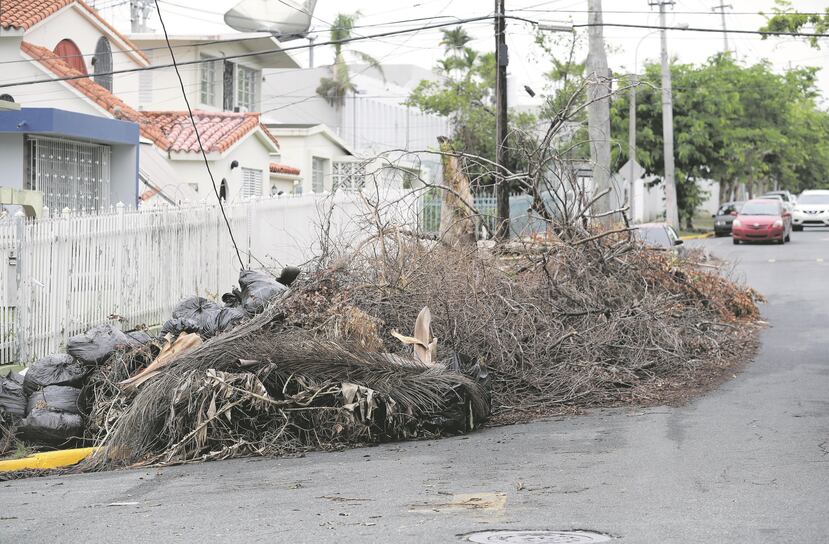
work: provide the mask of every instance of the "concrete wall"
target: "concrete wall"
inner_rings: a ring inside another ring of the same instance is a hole
[[[139,146],[117,145],[111,145],[111,178],[110,201],[114,205],[120,202],[131,209],[137,207],[138,185],[138,179],[136,175],[139,157]]]
[[[0,170],[0,186],[20,189],[24,188],[24,146],[22,134],[0,134],[0,164],[2,167]]]

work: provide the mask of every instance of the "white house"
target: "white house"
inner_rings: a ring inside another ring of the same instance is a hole
[[[416,108],[404,104],[412,88],[422,79],[435,78],[435,74],[422,68],[393,65],[388,68],[388,76],[385,80],[376,69],[364,65],[351,68],[352,80],[358,92],[346,96],[341,107],[331,104],[315,93],[322,77],[330,77],[330,68],[324,67],[296,70],[265,70],[263,74],[262,92],[263,100],[262,119],[268,125],[312,125],[323,124],[358,156],[368,158],[398,150],[415,151],[411,154],[396,154],[395,162],[433,182],[439,178],[441,169],[439,157],[431,153],[415,153],[420,151],[437,149],[437,137],[450,135],[449,119],[445,117],[422,113]]]
[[[359,188],[364,183],[365,165],[353,153],[347,144],[329,128],[323,124],[271,124],[268,128],[280,143],[280,155],[274,159],[290,158],[291,164],[297,166],[302,175],[298,184],[290,187],[281,183],[277,185],[279,189],[299,193],[331,191],[334,187],[343,188]]]
[[[289,53],[281,50],[280,42],[269,33],[245,33],[174,35],[169,38],[174,50],[176,62],[182,64],[180,71],[191,107],[207,111],[248,112],[259,112],[271,106],[262,100],[262,75],[264,69],[295,69],[300,67]],[[141,73],[140,90],[134,101],[125,100],[138,109],[183,110],[185,106],[177,76],[171,67]],[[163,35],[155,34],[131,34],[130,38],[156,66],[170,65],[172,60]],[[222,57],[236,57],[225,61]],[[212,62],[203,62],[211,59],[218,59]]]
[[[151,74],[149,58],[136,45],[101,19],[96,11],[80,0],[16,0],[10,8],[4,4],[0,16],[0,61],[15,67],[0,76],[0,95],[6,94],[25,107],[47,106],[82,113],[131,121],[138,124],[143,141],[140,154],[141,196],[156,195],[170,203],[194,197],[211,199],[213,192],[210,177],[205,169],[190,116],[184,111],[180,94],[168,104],[176,110],[154,110],[142,104],[142,98],[149,98],[148,104],[162,107],[167,99],[162,94],[156,99],[147,95],[149,88],[160,93],[167,90],[162,80],[156,82],[146,74]],[[244,112],[248,106],[239,106],[241,100],[253,100],[252,107],[258,102],[258,72],[249,73],[239,65],[232,63],[225,73],[235,77],[231,86],[234,112],[213,106],[208,109],[195,109],[194,116],[217,188],[226,199],[265,194],[269,190],[271,156],[279,151],[278,142],[259,121],[259,113]],[[276,49],[278,45],[273,38],[240,35],[229,47],[235,48],[241,43]],[[284,65],[291,63],[289,56],[276,52],[266,58],[281,58]],[[111,74],[112,69],[139,69],[137,73]],[[181,47],[182,52],[192,49],[191,55],[201,55],[197,48]],[[201,78],[205,73],[199,67],[213,64],[194,65]],[[216,38],[214,45],[225,43]],[[246,81],[252,85],[245,92]],[[201,94],[197,85],[193,93]]]

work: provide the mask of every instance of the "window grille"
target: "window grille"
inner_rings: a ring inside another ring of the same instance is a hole
[[[324,191],[325,187],[325,175],[326,159],[318,157],[312,157],[312,191],[315,193],[320,193]]]
[[[262,195],[263,176],[261,170],[246,168],[242,167],[242,174],[243,180],[242,184],[241,195],[244,198],[249,198]]]
[[[218,106],[217,98],[218,74],[219,64],[215,61],[209,61],[212,57],[205,55],[201,55],[201,60],[208,60],[208,62],[203,62],[200,66],[201,75],[200,86],[200,99],[203,104],[214,106]]]
[[[97,41],[94,58],[94,81],[108,90],[112,93],[113,87],[113,74],[112,76],[113,64],[112,49],[109,41],[106,37],[102,37]]]
[[[364,162],[358,161],[334,161],[332,164],[332,184],[335,188],[357,190],[364,188],[366,174]]]
[[[26,164],[27,168],[26,189],[43,192],[44,204],[53,210],[69,209],[95,211],[110,205],[111,166],[111,148],[105,145],[39,136],[29,136],[26,140]]]
[[[243,111],[254,111],[258,110],[256,98],[257,98],[257,83],[261,72],[241,65],[236,65],[237,82],[236,87],[237,95],[236,106]]]

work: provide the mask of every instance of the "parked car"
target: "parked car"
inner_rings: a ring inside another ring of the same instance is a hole
[[[798,231],[802,231],[805,226],[829,226],[829,190],[808,190],[801,193],[792,215],[793,226],[793,230]]]
[[[727,202],[722,205],[714,216],[714,228],[715,236],[725,236],[731,234],[732,228],[732,222],[738,213],[745,201],[735,201],[733,202]]]
[[[797,202],[797,198],[790,191],[786,190],[781,190],[779,191],[769,191],[757,197],[759,199],[763,199],[774,196],[779,196],[783,201],[793,205]]]
[[[645,245],[654,249],[667,251],[671,251],[680,256],[685,255],[685,250],[682,246],[683,242],[679,237],[673,227],[666,223],[643,223],[635,226],[633,233],[635,237]]]
[[[732,223],[732,240],[735,245],[741,242],[756,241],[774,241],[780,244],[790,241],[792,226],[792,213],[784,207],[784,203],[779,199],[753,199],[745,203]]]

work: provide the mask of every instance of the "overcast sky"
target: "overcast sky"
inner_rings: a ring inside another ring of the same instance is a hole
[[[450,16],[468,18],[491,13],[495,2],[474,0],[386,0],[382,2],[361,0],[318,0],[312,30],[325,31],[337,13],[362,12],[358,25],[380,25],[355,29],[356,34],[366,35],[424,24],[384,25],[391,22],[420,17]],[[788,38],[761,40],[760,36],[728,34],[729,45],[741,60],[752,63],[767,59],[779,70],[792,65],[824,66],[829,58],[829,49],[816,50],[799,40]],[[442,54],[439,30],[435,29],[405,35],[369,40],[353,45],[387,64],[410,63],[430,68]],[[236,0],[161,0],[161,8],[171,33],[213,33],[231,31],[223,24],[222,13],[236,4]],[[517,88],[527,84],[537,90],[545,86],[541,74],[549,68],[549,61],[533,43],[534,29],[530,23],[508,21],[511,84]],[[638,63],[659,58],[659,33],[648,30],[605,27],[604,32],[611,68],[620,72],[633,70],[635,51],[639,43]],[[568,21],[578,24],[587,22],[587,0],[504,0],[509,14],[533,20]],[[724,49],[723,34],[683,31],[669,31],[669,52],[683,62],[698,63]],[[678,0],[668,16],[668,25],[688,24],[692,27],[721,29],[721,17],[711,9],[720,0]],[[649,7],[648,0],[603,0],[604,23],[658,25],[658,11]],[[729,29],[756,30],[765,22],[759,11],[769,11],[774,4],[773,0],[725,0],[733,8],[727,10],[726,21]],[[466,24],[467,30],[475,39],[470,45],[480,50],[492,50],[494,41],[491,21]],[[829,4],[829,0],[792,0],[793,6],[800,11],[821,11]],[[103,10],[104,15],[113,16],[118,27],[129,30],[122,6],[111,11]],[[317,47],[316,64],[331,63],[331,52]],[[829,70],[821,70],[820,89],[829,98]],[[295,52],[303,63],[307,62],[307,52]],[[519,101],[531,104],[531,99],[522,93]],[[156,29],[160,29],[156,18],[149,24]],[[106,0],[97,0],[98,5],[112,4]],[[327,33],[321,33],[319,41],[328,39]],[[291,45],[303,43],[295,40]]]

